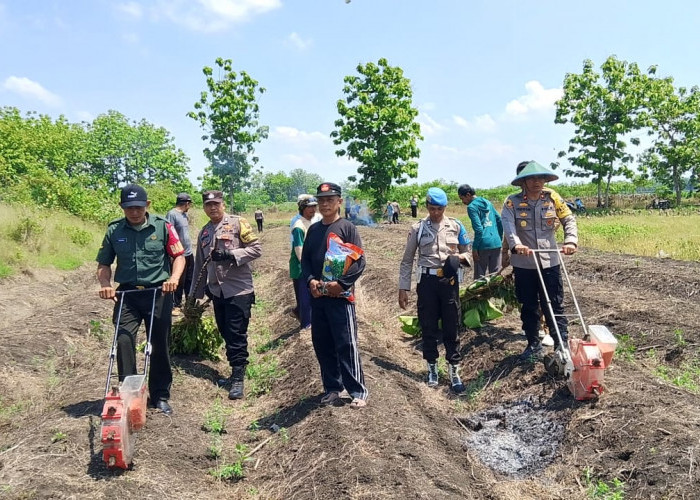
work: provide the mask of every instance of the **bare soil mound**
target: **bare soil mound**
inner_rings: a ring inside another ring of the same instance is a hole
[[[368,407],[356,411],[343,402],[331,407],[319,407],[321,388],[319,371],[308,334],[300,334],[293,318],[287,312],[294,300],[288,275],[289,239],[286,227],[267,230],[262,236],[264,255],[256,264],[256,308],[250,332],[268,339],[266,351],[278,357],[282,374],[268,393],[231,403],[214,381],[229,372],[226,363],[205,362],[194,357],[174,357],[173,417],[150,412],[145,429],[138,434],[134,467],[127,471],[109,471],[101,461],[99,433],[104,381],[111,334],[111,304],[97,298],[94,269],[52,274],[50,281],[28,276],[0,284],[0,486],[0,495],[9,498],[258,498],[262,499],[353,498],[587,499],[589,486],[584,476],[611,484],[614,479],[621,481],[626,498],[700,498],[698,395],[664,380],[663,372],[680,376],[696,364],[700,329],[699,264],[581,251],[567,261],[575,292],[588,324],[604,324],[620,338],[620,349],[606,375],[607,390],[596,401],[575,402],[562,382],[548,377],[542,366],[516,362],[525,344],[517,315],[511,314],[477,331],[467,330],[462,336],[463,376],[469,390],[463,398],[453,397],[444,381],[436,390],[426,387],[419,343],[399,330],[397,295],[398,267],[408,229],[407,224],[360,228],[369,264],[357,290],[360,345],[370,396]],[[217,445],[230,463],[237,445],[245,445],[249,459],[243,462],[244,478],[235,482],[214,478],[209,472],[224,460],[210,458],[213,437],[201,429],[217,397],[232,411]],[[487,428],[509,432],[497,440],[478,438]],[[532,460],[513,461],[521,448],[533,451]]]

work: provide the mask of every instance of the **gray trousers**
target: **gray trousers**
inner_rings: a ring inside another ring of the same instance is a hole
[[[488,274],[492,274],[498,272],[501,268],[501,247],[499,247],[494,249],[478,250],[478,260],[474,260],[474,279],[478,279]]]

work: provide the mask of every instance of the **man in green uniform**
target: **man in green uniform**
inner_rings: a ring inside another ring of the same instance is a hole
[[[169,341],[173,300],[172,292],[176,290],[185,265],[184,250],[175,230],[164,218],[146,212],[150,204],[145,189],[132,183],[121,189],[121,204],[125,217],[110,222],[96,259],[98,263],[97,276],[100,286],[99,297],[116,301],[117,291],[145,290],[141,293],[136,292],[121,294],[120,299],[123,303],[117,336],[117,362],[120,382],[127,376],[136,374],[136,335],[142,321],[149,327],[153,303],[153,294],[145,289],[159,288],[155,296],[151,337],[152,351],[148,379],[151,404],[167,415],[173,414],[169,402],[172,377],[169,355]],[[115,290],[112,284],[112,273],[111,266],[116,257],[117,262],[114,280],[120,284]],[[116,324],[119,302],[115,306],[113,320]]]

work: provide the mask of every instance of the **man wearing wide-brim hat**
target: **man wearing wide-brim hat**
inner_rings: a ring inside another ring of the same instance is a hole
[[[563,286],[560,269],[559,252],[539,252],[533,257],[532,249],[557,249],[555,234],[557,218],[564,229],[564,241],[560,251],[566,255],[576,253],[578,240],[576,221],[569,208],[557,193],[545,187],[545,183],[557,180],[559,176],[535,161],[530,161],[512,181],[512,185],[521,187],[521,191],[508,197],[505,201],[501,215],[505,239],[512,254],[511,261],[514,271],[516,294],[521,306],[521,320],[529,344],[521,356],[522,360],[542,359],[542,346],[538,335],[539,329],[540,307],[544,312],[549,332],[555,332],[555,320],[551,316],[538,276],[536,258],[539,262],[544,282],[562,339],[567,342],[568,323],[563,310]],[[560,339],[553,335],[556,348]]]

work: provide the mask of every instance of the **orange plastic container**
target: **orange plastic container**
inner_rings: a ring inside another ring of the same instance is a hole
[[[604,371],[605,367],[602,355],[596,343],[583,342],[581,339],[570,339],[569,344],[570,350],[574,367],[574,370],[568,382],[569,389],[576,400],[584,400],[591,399],[598,396],[603,391],[604,375]]]
[[[612,359],[618,344],[617,340],[611,332],[604,325],[588,325],[588,331],[591,337],[591,341],[597,345],[601,353],[606,368],[610,367]]]

